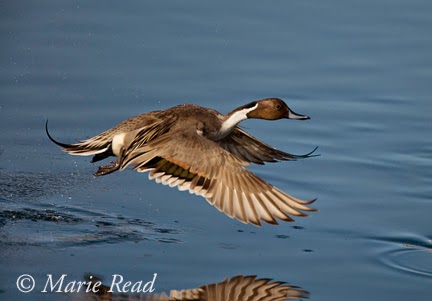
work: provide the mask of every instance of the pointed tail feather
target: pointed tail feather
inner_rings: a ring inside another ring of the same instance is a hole
[[[79,155],[84,156],[91,155],[95,155],[103,153],[110,149],[111,141],[104,142],[106,143],[101,143],[96,140],[92,138],[75,144],[66,144],[55,140],[50,134],[48,130],[48,121],[47,119],[45,128],[48,138],[55,144],[61,147],[63,151],[64,151],[72,155]]]

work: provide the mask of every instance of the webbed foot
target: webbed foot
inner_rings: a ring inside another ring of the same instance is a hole
[[[111,161],[112,165],[102,166],[99,167],[97,172],[93,175],[96,176],[102,176],[113,172],[119,169],[120,168],[120,164],[117,162],[115,162]]]

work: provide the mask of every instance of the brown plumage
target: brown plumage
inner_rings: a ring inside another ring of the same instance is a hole
[[[303,211],[316,211],[308,206],[315,200],[305,201],[292,197],[266,182],[243,167],[251,163],[261,164],[282,160],[291,160],[310,157],[313,152],[299,157],[276,149],[262,142],[247,133],[237,125],[242,120],[249,118],[257,118],[271,120],[284,118],[297,119],[309,119],[309,117],[293,113],[281,99],[271,98],[253,102],[238,108],[225,115],[213,110],[190,104],[181,105],[165,110],[145,113],[128,119],[114,127],[94,137],[75,144],[65,144],[55,141],[47,131],[48,138],[71,155],[94,155],[92,163],[114,155],[118,160],[111,165],[99,167],[96,176],[106,175],[117,170],[122,170],[130,165],[139,172],[149,172],[149,179],[153,179],[157,182],[202,196],[220,211],[243,222],[258,225],[263,221],[273,224],[277,224],[276,218],[286,221],[292,221],[291,216],[307,216]]]
[[[254,276],[248,276],[238,275],[224,280],[218,283],[210,283],[193,289],[171,290],[168,295],[166,292],[158,294],[147,293],[130,294],[110,292],[110,287],[103,285],[95,288],[90,285],[89,293],[78,294],[74,300],[112,301],[183,301],[223,301],[227,300],[244,301],[276,301],[299,300],[309,297],[309,292],[299,287],[282,282],[269,279],[261,279]],[[101,280],[94,276],[90,279],[89,275],[85,281],[93,283]],[[98,293],[92,294],[93,291]]]

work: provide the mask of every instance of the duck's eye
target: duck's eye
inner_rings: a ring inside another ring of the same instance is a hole
[[[276,104],[275,108],[277,109],[281,109],[282,106],[280,104]]]

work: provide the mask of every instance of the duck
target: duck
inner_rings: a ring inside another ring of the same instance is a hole
[[[278,224],[278,220],[292,222],[294,216],[303,217],[316,210],[309,206],[317,199],[303,200],[292,196],[282,191],[245,168],[249,165],[308,158],[314,156],[315,149],[304,155],[296,155],[279,150],[255,138],[238,125],[242,120],[251,119],[276,120],[281,119],[307,120],[311,117],[295,113],[281,98],[265,98],[241,106],[226,114],[222,114],[215,110],[192,104],[183,104],[166,109],[148,112],[126,119],[115,126],[91,138],[71,144],[62,143],[54,139],[48,131],[48,119],[45,128],[48,139],[70,155],[92,156],[92,164],[112,156],[118,158],[109,165],[100,166],[94,176],[103,176],[130,166],[138,172],[148,172],[149,179],[202,197],[223,213],[244,223],[259,226],[264,222],[271,224]]]
[[[246,301],[277,301],[298,300],[309,299],[310,293],[305,289],[280,281],[275,281],[270,278],[260,278],[255,275],[238,275],[223,279],[223,281],[205,284],[191,289],[172,289],[168,292],[157,293],[149,293],[144,289],[138,290],[141,294],[113,292],[110,288],[110,285],[102,284],[102,279],[91,273],[85,275],[85,281],[89,287],[84,294],[91,296],[93,301],[120,300],[140,300],[163,301],[198,301],[202,300],[211,301],[227,300]],[[77,298],[77,300],[87,300],[87,298]]]

